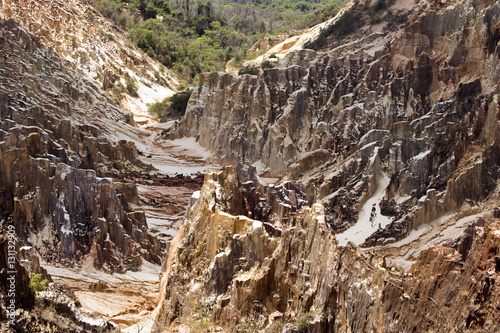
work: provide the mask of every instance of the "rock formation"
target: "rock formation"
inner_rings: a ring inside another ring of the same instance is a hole
[[[499,176],[499,127],[498,84],[500,76],[498,36],[500,9],[495,1],[463,1],[444,7],[430,2],[431,9],[413,11],[406,29],[368,35],[369,29],[357,33],[358,40],[349,40],[326,53],[305,49],[290,52],[280,58],[273,68],[262,68],[257,75],[236,76],[224,73],[210,73],[202,75],[191,97],[186,114],[176,130],[164,135],[171,138],[194,136],[223,161],[254,163],[275,173],[305,183],[307,196],[324,204],[327,223],[334,232],[343,232],[358,220],[362,206],[381,188],[383,200],[376,203],[393,222],[366,240],[366,246],[403,238],[414,228],[457,210],[466,202],[480,202],[486,199],[495,187]]]
[[[30,278],[28,274],[40,272],[47,278],[47,273],[40,267],[37,256],[33,255],[23,258],[28,250],[24,248],[20,249],[12,228],[7,227],[0,237],[0,260],[5,263],[0,270],[0,330],[7,332],[108,332],[118,329],[115,325],[102,318],[84,313],[78,309],[78,302],[73,292],[67,286],[50,283],[47,290],[39,293],[35,299],[35,292],[29,288]],[[29,263],[30,267],[26,268],[25,264]]]
[[[167,247],[148,231],[145,212],[137,210],[140,190],[131,182],[141,177],[147,185],[189,181],[183,177],[168,179],[154,175],[154,168],[140,159],[137,147],[116,130],[132,131],[133,118],[108,98],[101,88],[108,89],[120,74],[121,60],[96,69],[96,77],[89,78],[84,67],[112,57],[101,49],[83,52],[78,43],[91,39],[88,29],[60,34],[71,26],[72,13],[64,10],[69,2],[80,12],[84,11],[80,1],[2,1],[2,12],[32,24],[25,29],[13,20],[0,21],[0,259],[7,263],[10,257],[4,230],[16,229],[16,299],[19,311],[13,330],[48,331],[104,331],[116,329],[112,324],[81,312],[73,293],[54,283],[36,297],[27,286],[30,273],[47,275],[37,258],[64,266],[90,266],[112,273],[138,268],[143,259],[163,266],[159,304],[155,312],[153,331],[296,332],[348,332],[475,331],[494,332],[499,330],[500,240],[500,109],[499,105],[500,53],[500,7],[496,1],[419,2],[408,16],[401,31],[393,21],[384,30],[366,26],[354,34],[332,42],[338,35],[326,37],[327,43],[316,50],[296,48],[261,66],[257,74],[206,73],[200,76],[198,86],[193,89],[186,115],[178,125],[162,134],[167,138],[194,137],[226,164],[246,163],[207,173],[198,198],[192,201],[183,226],[170,244],[167,258],[162,258]],[[4,325],[9,316],[4,301],[9,290],[4,267],[0,271],[0,320]],[[368,3],[353,2],[342,13],[356,13],[366,19]],[[282,179],[269,186],[257,174],[263,172]],[[49,11],[50,31],[37,24]],[[40,8],[40,16],[28,15],[19,8]],[[417,239],[422,243],[409,255],[405,254]],[[323,34],[322,29],[313,29],[315,36]],[[305,41],[304,36],[296,35],[295,41]],[[106,286],[96,283],[94,292]]]
[[[208,173],[199,198],[194,205],[181,231],[173,241],[162,283],[162,301],[156,324],[157,331],[165,331],[184,325],[194,329],[233,331],[294,332],[305,329],[309,332],[365,332],[376,331],[389,332],[475,330],[494,332],[500,325],[498,314],[499,293],[496,289],[499,279],[500,221],[490,216],[470,224],[469,239],[459,238],[450,247],[436,246],[423,251],[409,273],[386,267],[385,259],[372,252],[365,256],[350,242],[346,247],[340,246],[325,222],[325,209],[318,203],[291,214],[281,221],[278,233],[270,233],[262,222],[245,216],[232,214],[239,200],[243,200],[236,192],[245,185],[239,181],[234,169],[228,168],[219,173]]]
[[[129,46],[123,32],[113,24],[98,14],[91,1],[71,0],[62,1],[54,0],[46,1],[36,0],[22,1],[2,0],[0,7],[0,19],[14,19],[28,31],[38,37],[41,43],[55,51],[58,55],[82,71],[79,76],[87,77],[95,82],[104,90],[109,90],[119,83],[125,85],[125,77],[132,77],[138,89],[138,97],[127,95],[120,96],[120,104],[126,110],[133,113],[135,120],[141,123],[154,122],[154,118],[147,113],[147,103],[157,102],[176,91],[177,79],[172,79],[167,82],[168,87],[158,84],[154,78],[154,73],[160,65],[136,49]],[[169,77],[174,76],[169,72]]]
[[[142,258],[159,264],[161,260],[162,245],[153,235],[149,234],[143,213],[133,212],[127,203],[130,198],[126,185],[115,186],[112,179],[104,177],[123,172],[143,173],[153,169],[138,158],[138,153],[134,144],[124,141],[114,142],[106,137],[105,121],[121,122],[126,126],[127,116],[112,101],[102,95],[102,91],[49,48],[45,48],[39,40],[13,21],[0,22],[1,57],[0,62],[0,93],[2,102],[0,106],[0,215],[4,224],[11,221],[22,244],[33,245],[46,261],[73,265],[82,263],[89,258],[96,268],[104,268],[110,271],[121,271],[139,266]]]

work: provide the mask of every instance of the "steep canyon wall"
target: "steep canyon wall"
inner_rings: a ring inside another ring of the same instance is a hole
[[[367,245],[377,244],[388,238],[399,239],[416,227],[460,208],[465,201],[480,202],[495,188],[499,175],[499,64],[499,4],[492,1],[462,1],[443,6],[430,3],[431,8],[408,17],[409,23],[405,29],[394,34],[374,33],[353,45],[340,46],[326,53],[309,50],[292,51],[278,60],[274,67],[261,69],[257,75],[234,76],[226,73],[203,74],[189,102],[186,114],[176,130],[166,133],[165,137],[195,136],[203,146],[214,152],[222,161],[255,163],[263,169],[308,184],[306,192],[312,200],[319,200],[325,205],[327,222],[334,232],[341,232],[356,222],[361,207],[375,192],[384,178],[389,179],[381,209],[394,220],[388,228],[369,239]]]

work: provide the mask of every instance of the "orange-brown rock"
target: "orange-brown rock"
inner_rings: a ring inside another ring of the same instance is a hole
[[[500,300],[497,288],[499,281],[500,220],[491,218],[471,225],[467,254],[463,256],[452,247],[435,246],[423,251],[409,273],[387,267],[384,259],[373,253],[363,253],[350,242],[346,247],[340,246],[326,225],[324,208],[319,203],[287,217],[279,237],[268,234],[260,221],[222,212],[220,199],[224,197],[225,192],[219,181],[235,181],[229,168],[219,174],[207,173],[200,197],[192,208],[180,234],[173,240],[176,245],[171,250],[162,283],[161,300],[156,325],[157,331],[166,332],[180,325],[186,329],[195,331],[202,328],[216,330],[218,326],[225,332],[266,332],[297,331],[298,327],[308,332],[372,332],[451,331],[474,331],[495,332],[500,326],[500,319],[497,315]],[[460,243],[455,249],[465,249]]]

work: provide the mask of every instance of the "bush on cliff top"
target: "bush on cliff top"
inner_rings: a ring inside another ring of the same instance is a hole
[[[317,0],[313,1],[293,0],[261,0],[257,1],[247,0],[182,1],[152,0],[94,0],[93,4],[98,11],[128,33],[128,37],[147,54],[169,68],[174,69],[178,74],[194,83],[199,73],[224,69],[228,60],[235,57],[245,59],[248,48],[259,39],[267,35],[312,26],[334,16],[346,0]]]

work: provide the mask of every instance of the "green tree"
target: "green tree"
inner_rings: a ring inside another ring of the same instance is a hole
[[[158,12],[156,8],[153,3],[150,2],[144,11],[144,16],[146,20],[156,18]]]
[[[29,288],[34,292],[40,292],[46,290],[49,282],[47,279],[41,280],[42,276],[41,274],[36,274],[36,273],[32,275],[32,276],[29,283]]]

